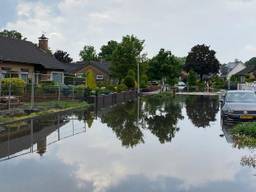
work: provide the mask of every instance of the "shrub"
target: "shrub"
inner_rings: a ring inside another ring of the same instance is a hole
[[[128,89],[128,87],[124,84],[119,84],[117,87],[117,91],[120,92],[129,90]]]
[[[197,75],[196,74],[192,69],[189,73],[187,81],[189,86],[195,86],[197,82]]]
[[[124,80],[123,81],[124,84],[129,88],[134,88],[135,86],[135,82],[134,78],[133,78],[130,76],[126,76]]]
[[[214,88],[221,89],[223,89],[225,86],[225,80],[216,75],[216,77],[215,75],[212,79]]]
[[[8,95],[9,90],[9,86],[12,86],[10,87],[11,89],[11,93],[14,95],[22,95],[24,92],[25,85],[25,81],[19,78],[5,78],[1,80],[1,82],[3,93],[4,94]]]
[[[140,87],[142,88],[146,88],[148,84],[148,79],[147,74],[146,76],[145,74],[141,76]]]
[[[91,90],[95,90],[97,86],[96,83],[95,75],[93,71],[91,70],[89,70],[86,77],[87,88],[89,88]]]
[[[233,128],[231,132],[233,135],[237,135],[242,136],[252,137],[256,138],[256,122],[248,122],[246,123],[242,123],[237,125]]]

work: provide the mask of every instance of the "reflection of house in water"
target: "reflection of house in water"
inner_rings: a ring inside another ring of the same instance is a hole
[[[59,115],[43,117],[43,119],[34,119],[28,120],[6,125],[5,130],[0,132],[0,159],[4,160],[12,158],[26,154],[36,152],[42,156],[46,152],[47,146],[67,137],[75,135],[82,132],[85,132],[85,127],[81,128],[75,127],[73,123],[66,127],[65,125],[74,120],[73,115],[71,119],[68,115],[57,114]],[[61,131],[65,129],[65,136]]]

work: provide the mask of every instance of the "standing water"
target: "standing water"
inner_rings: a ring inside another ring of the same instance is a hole
[[[187,191],[191,192],[206,191],[219,192],[249,192],[256,191],[256,174],[255,163],[252,159],[256,154],[255,149],[239,148],[233,141],[227,130],[222,129],[220,117],[219,102],[218,97],[201,96],[179,97],[174,98],[170,97],[153,96],[99,110],[83,111],[48,116],[41,118],[18,122],[0,127],[0,189],[4,192],[44,192],[48,191],[59,192],[131,192],[163,192],[167,191],[178,192]]]

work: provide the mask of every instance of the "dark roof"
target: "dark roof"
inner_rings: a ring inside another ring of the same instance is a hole
[[[65,71],[69,73],[75,73],[75,72],[80,70],[85,67],[90,65],[104,72],[109,74],[110,73],[109,71],[110,63],[105,61],[82,61],[74,63],[66,64]]]
[[[252,65],[248,65],[246,68],[236,74],[236,75],[241,76],[243,76],[255,71],[256,70],[256,66]]]
[[[23,40],[19,40],[2,37],[0,37],[0,60],[5,61],[21,63],[25,63],[29,64],[40,65],[47,69],[49,69],[64,70],[63,63],[60,62],[51,55],[47,53],[41,49],[31,42]]]

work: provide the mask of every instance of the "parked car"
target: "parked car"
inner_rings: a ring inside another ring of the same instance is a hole
[[[179,83],[175,85],[176,88],[181,91],[185,89],[186,88],[186,84],[184,82],[180,81],[181,82],[177,82]]]
[[[223,121],[223,123],[232,122],[247,121],[251,121],[256,120],[256,95],[254,91],[247,91],[238,90],[234,91],[227,91],[225,95],[223,96],[221,100],[222,106],[221,114]]]

